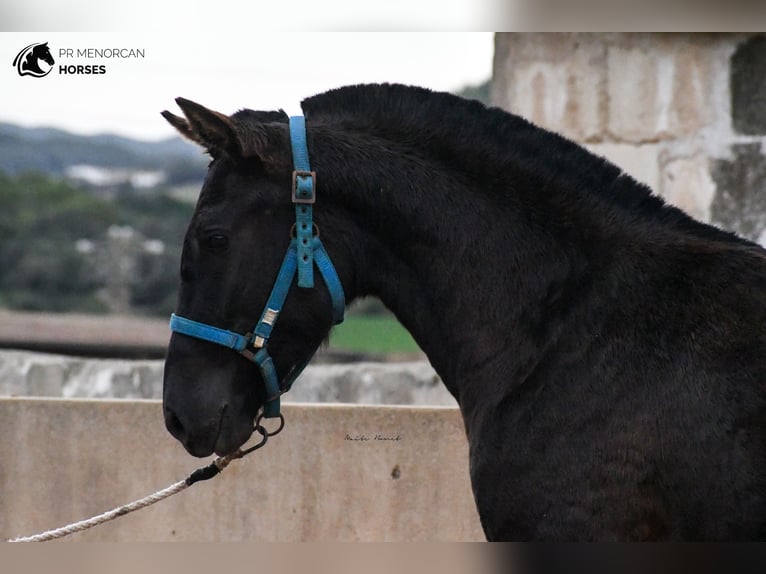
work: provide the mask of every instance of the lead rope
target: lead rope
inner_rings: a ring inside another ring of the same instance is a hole
[[[108,511],[94,517],[31,536],[19,537],[7,540],[11,543],[22,542],[44,542],[62,538],[71,534],[83,531],[152,505],[184,490],[196,483],[210,479],[221,473],[232,461],[243,457],[265,446],[268,438],[277,434],[284,428],[284,417],[280,414],[280,426],[273,432],[268,431],[260,424],[262,413],[256,421],[255,429],[262,437],[259,443],[247,449],[240,449],[233,453],[216,458],[211,464],[196,470],[185,479],[141,499]]]

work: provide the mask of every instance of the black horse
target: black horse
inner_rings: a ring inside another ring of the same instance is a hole
[[[506,112],[446,94],[397,85],[366,85],[338,89],[304,100],[309,155],[317,177],[316,222],[349,301],[361,296],[378,296],[413,335],[460,406],[469,443],[473,491],[485,533],[489,540],[699,540],[766,539],[766,252],[754,243],[697,221],[663,201],[612,164],[569,141]],[[186,119],[163,113],[182,134],[206,147],[213,159],[184,242],[178,314],[244,334],[257,322],[290,239],[292,222],[290,141],[285,113],[242,110],[230,117],[178,98]],[[251,436],[254,418],[267,397],[258,368],[225,348],[174,332],[170,342],[164,380],[164,405],[167,427],[194,456],[234,451]],[[329,333],[333,321],[328,290],[320,280],[312,290],[292,287],[269,346],[279,378],[307,359]]]
[[[40,66],[39,61],[42,60],[52,67],[55,63],[47,42],[39,44],[32,44],[28,46],[18,54],[14,60],[13,65],[17,67],[17,70],[20,75],[29,75],[37,77],[41,77],[47,75],[51,69],[43,70]]]

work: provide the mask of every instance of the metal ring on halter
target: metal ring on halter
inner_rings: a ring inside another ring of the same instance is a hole
[[[259,449],[265,445],[269,437],[268,431],[262,426],[257,424],[254,430],[260,434],[261,434],[262,438],[260,442],[253,446],[243,450],[240,450],[236,458],[241,458]]]
[[[283,429],[285,425],[285,419],[282,413],[279,414],[280,423],[278,428],[274,431],[270,432],[264,427],[260,424],[264,416],[262,411],[256,419],[255,424],[255,429],[263,435],[265,431],[265,436],[271,437],[276,435],[280,433]],[[263,429],[262,431],[259,429]]]
[[[320,234],[318,226],[314,223],[312,221],[312,236],[315,237],[319,237]],[[290,237],[294,239],[297,237],[296,232],[296,225],[295,223],[291,225],[290,233]]]

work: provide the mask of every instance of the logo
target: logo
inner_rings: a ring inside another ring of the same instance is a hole
[[[21,50],[14,59],[13,64],[20,76],[44,77],[50,73],[55,62],[50,52],[47,41],[46,43],[33,43]],[[48,66],[41,65],[42,62]]]
[[[145,49],[138,47],[73,47],[61,46],[57,48],[57,56],[55,61],[47,42],[30,44],[21,50],[15,57],[12,64],[19,76],[45,77],[53,72],[55,63],[56,72],[59,76],[100,75],[106,74],[110,61],[117,60],[141,60],[146,57]]]

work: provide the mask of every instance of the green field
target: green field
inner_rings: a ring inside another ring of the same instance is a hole
[[[344,322],[336,327],[333,331],[330,338],[330,347],[343,350],[378,354],[399,353],[419,353],[419,348],[410,335],[392,315],[385,315],[366,316],[360,315],[350,315],[345,318]]]

